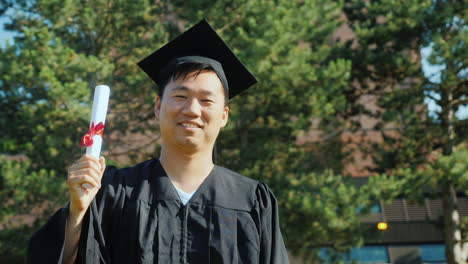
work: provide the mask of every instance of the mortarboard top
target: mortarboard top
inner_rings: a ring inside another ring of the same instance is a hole
[[[160,73],[165,70],[166,66],[178,58],[188,56],[199,56],[208,58],[220,63],[222,67],[221,73],[214,67],[223,84],[223,79],[221,75],[225,75],[229,89],[229,98],[232,98],[256,83],[256,79],[240,61],[205,19],[198,23],[138,63],[141,69],[147,73],[159,87],[163,81],[161,78]]]

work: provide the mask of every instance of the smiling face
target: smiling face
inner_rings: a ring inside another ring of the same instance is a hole
[[[162,98],[158,96],[156,100],[155,109],[155,114],[159,121],[163,146],[170,146],[192,152],[205,151],[211,153],[213,146],[221,128],[227,124],[229,109],[225,103],[225,96],[223,87],[216,73],[209,71],[204,71],[198,74],[191,73],[185,77],[170,81],[166,86]]]

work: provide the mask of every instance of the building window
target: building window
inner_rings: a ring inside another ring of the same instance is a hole
[[[379,202],[377,202],[373,204],[371,209],[371,213],[380,213],[382,212],[381,207]]]
[[[380,213],[382,212],[381,208],[380,203],[379,201],[374,201],[371,205],[369,213]],[[362,207],[357,207],[356,209],[356,213],[360,213],[363,209]]]
[[[445,263],[445,245],[441,244],[422,244],[424,245],[420,245],[420,249],[421,259],[423,263],[429,263],[440,264]]]
[[[338,254],[344,261],[346,263],[390,263],[389,258],[388,251],[386,246],[365,246],[358,248],[354,248],[347,254]],[[325,247],[319,250],[319,255],[324,262],[325,263],[331,263],[333,258]]]
[[[350,259],[348,260],[354,261],[352,260],[357,261],[361,263],[387,263],[389,262],[389,258],[388,251],[386,246],[366,246],[358,248],[353,248],[350,253]]]

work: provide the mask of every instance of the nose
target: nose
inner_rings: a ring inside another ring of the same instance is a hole
[[[187,100],[184,105],[183,112],[185,115],[194,116],[200,116],[201,114],[201,106],[197,99],[196,98],[192,98],[188,100]]]

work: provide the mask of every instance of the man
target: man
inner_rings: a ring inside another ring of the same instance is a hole
[[[68,182],[70,193],[70,206],[57,212],[41,230],[31,238],[28,262],[33,263],[236,263],[287,263],[288,259],[279,226],[278,211],[275,197],[265,184],[245,177],[214,164],[212,157],[214,145],[221,128],[227,124],[229,111],[228,100],[255,83],[255,79],[228,48],[206,21],[202,21],[139,63],[140,67],[157,83],[160,89],[155,104],[155,115],[159,119],[161,136],[161,152],[159,160],[150,160],[129,168],[119,170],[113,167],[105,168],[104,157],[98,160],[86,155],[72,165],[68,172]],[[93,186],[87,190],[86,185]]]

